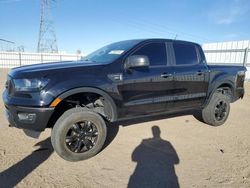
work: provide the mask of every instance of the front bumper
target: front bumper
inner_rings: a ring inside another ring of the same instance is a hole
[[[51,117],[53,112],[54,112],[54,108],[48,108],[36,107],[38,108],[30,107],[25,107],[10,105],[6,105],[5,103],[6,113],[6,117],[10,124],[10,126],[23,129],[36,131],[37,132],[42,132],[46,128],[50,118]],[[30,118],[25,118],[26,116]]]

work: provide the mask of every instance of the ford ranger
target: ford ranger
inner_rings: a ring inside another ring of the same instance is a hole
[[[108,45],[92,53],[79,61],[50,63],[32,65],[15,68],[8,73],[3,99],[6,110],[6,116],[11,126],[23,129],[27,135],[37,136],[47,128],[52,128],[51,139],[53,147],[57,154],[66,160],[77,161],[89,158],[97,154],[102,148],[106,138],[107,130],[106,125],[109,123],[134,118],[187,111],[191,112],[196,109],[195,117],[204,123],[214,126],[222,125],[228,118],[231,103],[244,96],[244,81],[246,68],[242,66],[214,65],[208,65],[201,46],[195,43],[183,41],[163,39],[144,39],[142,40],[130,40],[118,42]]]

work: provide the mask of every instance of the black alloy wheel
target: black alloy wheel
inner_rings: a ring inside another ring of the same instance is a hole
[[[66,135],[65,140],[67,146],[70,151],[78,153],[82,153],[87,151],[94,147],[98,138],[98,131],[96,125],[90,121],[84,121],[80,122],[77,122],[72,125],[68,131]]]
[[[226,117],[227,113],[227,103],[225,101],[221,100],[222,101],[218,101],[215,107],[215,117],[217,121],[221,121]]]

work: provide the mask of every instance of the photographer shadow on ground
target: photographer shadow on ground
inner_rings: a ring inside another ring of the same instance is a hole
[[[134,172],[129,179],[128,188],[141,187],[145,188],[146,187],[169,187],[174,188],[179,187],[178,178],[176,175],[174,165],[179,163],[179,159],[177,154],[171,143],[165,140],[160,137],[160,129],[157,125],[152,127],[153,138],[144,139],[139,146],[138,145],[132,154],[132,161],[136,162],[137,164],[136,168]]]
[[[1,172],[0,173],[0,187],[14,187],[41,164],[49,158],[49,157],[53,152],[54,151],[51,144],[50,137],[48,137],[48,138],[34,145],[39,148],[23,159],[7,169]]]

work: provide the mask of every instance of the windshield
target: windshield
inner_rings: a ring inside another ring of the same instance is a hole
[[[123,41],[110,44],[99,49],[88,55],[82,59],[82,60],[94,62],[100,63],[104,63],[108,62],[113,61],[118,58],[125,52],[132,48],[132,47],[137,44],[142,40],[130,40],[126,41]]]

